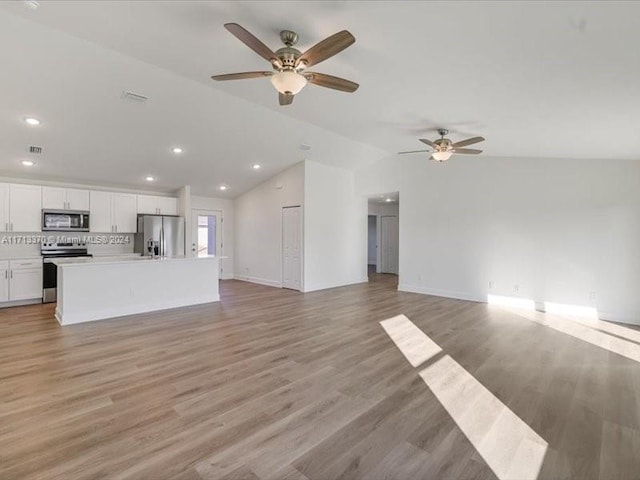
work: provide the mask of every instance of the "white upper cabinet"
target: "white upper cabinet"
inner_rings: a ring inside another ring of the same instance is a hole
[[[42,208],[49,209],[56,209],[61,210],[66,208],[66,188],[50,187],[42,187]]]
[[[162,215],[177,215],[177,208],[178,210],[177,202],[177,198],[167,197],[159,197],[158,204],[159,202],[159,210]]]
[[[114,231],[117,233],[135,233],[137,229],[136,203],[136,195],[132,194],[117,193],[113,193],[112,214],[112,219],[114,227]]]
[[[136,195],[123,193],[95,191],[90,191],[90,231],[98,233],[135,233],[137,228],[136,205]]]
[[[158,214],[158,206],[156,200],[157,197],[146,195],[137,195],[137,214]]]
[[[112,193],[99,191],[90,191],[90,232],[103,233],[113,232],[113,226],[111,214]]]
[[[6,232],[10,231],[9,226],[9,215],[10,193],[10,188],[9,184],[0,184],[0,231]]]
[[[9,231],[18,232],[40,232],[41,230],[42,187],[38,186],[17,184],[10,184],[9,189],[9,217],[7,222]]]
[[[88,190],[74,189],[66,189],[67,201],[67,208],[71,210],[90,211],[90,196]]]
[[[165,197],[146,195],[137,195],[137,213],[142,214],[171,215],[177,215],[177,199],[172,197]]]
[[[64,210],[89,210],[90,198],[89,191],[87,190],[62,188],[56,187],[42,187],[42,208]]]

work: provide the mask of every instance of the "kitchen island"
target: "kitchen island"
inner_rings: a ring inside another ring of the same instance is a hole
[[[215,257],[154,259],[139,256],[115,260],[95,258],[64,259],[56,260],[58,284],[57,289],[57,303],[55,315],[61,325],[66,325],[179,307],[219,301],[218,272],[219,259]]]

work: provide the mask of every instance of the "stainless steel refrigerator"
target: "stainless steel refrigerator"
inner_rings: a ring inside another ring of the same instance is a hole
[[[137,214],[137,231],[134,241],[134,252],[147,256],[174,257],[184,257],[185,253],[185,223],[183,217],[175,216]]]

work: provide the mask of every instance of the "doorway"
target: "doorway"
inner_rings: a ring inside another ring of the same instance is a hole
[[[302,234],[303,230],[302,217],[302,208],[298,206],[283,207],[282,212],[282,287],[294,290],[302,291]]]
[[[222,233],[222,212],[213,210],[194,210],[192,212],[192,239],[191,256],[196,257],[216,256],[221,257],[223,252]],[[222,259],[219,262],[220,276],[223,272],[223,268]]]
[[[369,198],[368,203],[368,252],[367,259],[369,275],[376,273],[399,275],[399,204],[400,200],[398,191],[376,195]]]
[[[378,263],[377,259],[378,247],[377,222],[377,215],[373,215],[369,214],[368,217],[368,262],[368,274],[376,273]]]

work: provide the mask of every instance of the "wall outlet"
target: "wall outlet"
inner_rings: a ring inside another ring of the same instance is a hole
[[[494,288],[495,284],[493,281],[490,281],[489,280],[488,285],[489,290],[492,290]]]
[[[597,295],[595,291],[591,291],[589,294],[589,300],[592,302],[596,302],[597,298]]]
[[[514,293],[516,293],[516,294],[520,292],[520,288],[518,284],[515,284],[513,288]]]

